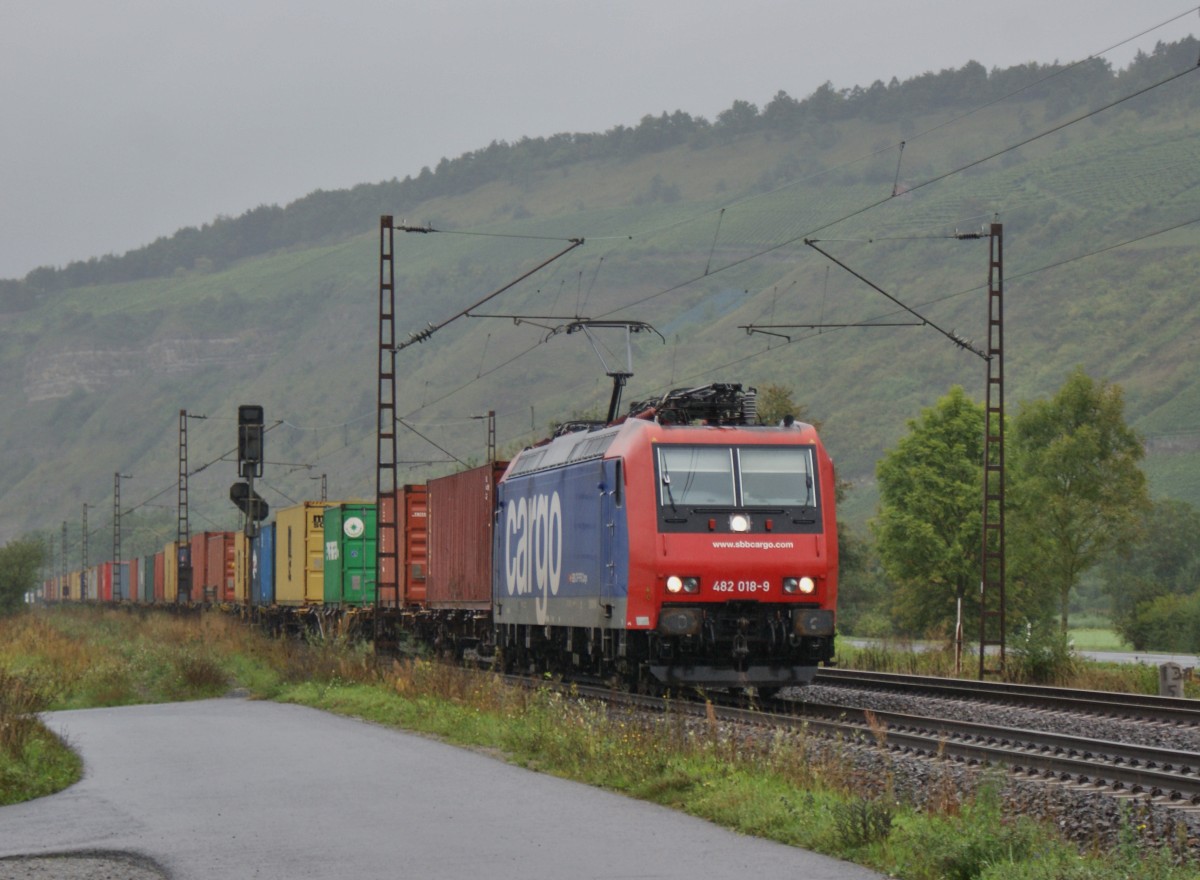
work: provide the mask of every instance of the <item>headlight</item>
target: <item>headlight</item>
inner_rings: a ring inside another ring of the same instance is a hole
[[[806,576],[797,578],[793,576],[783,578],[783,589],[786,594],[792,594],[801,593],[807,595],[812,594],[816,588],[816,584],[814,579]]]
[[[731,532],[740,533],[749,532],[751,524],[749,516],[745,514],[738,513],[730,515],[729,526]]]
[[[672,575],[667,577],[666,582],[666,586],[669,593],[676,594],[683,592],[694,594],[698,593],[700,582],[698,577],[692,576],[682,576]]]

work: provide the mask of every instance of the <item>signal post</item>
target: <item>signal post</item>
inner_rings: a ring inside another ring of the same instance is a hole
[[[230,486],[230,499],[245,515],[244,533],[247,541],[247,560],[251,557],[249,542],[258,535],[258,523],[268,517],[270,505],[254,490],[254,478],[263,476],[264,452],[264,411],[261,405],[240,405],[238,409],[238,471],[240,479]],[[251,596],[251,566],[246,564],[247,583],[243,584],[247,604]]]

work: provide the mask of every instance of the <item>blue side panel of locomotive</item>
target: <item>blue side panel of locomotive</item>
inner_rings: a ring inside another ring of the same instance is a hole
[[[497,623],[577,626],[582,627],[619,627],[623,621],[628,589],[627,581],[629,545],[617,462],[595,459],[504,479],[498,487],[498,519],[495,531],[493,599]]]

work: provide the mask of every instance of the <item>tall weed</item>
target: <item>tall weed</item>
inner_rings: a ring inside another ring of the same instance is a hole
[[[37,714],[46,708],[50,698],[36,683],[24,677],[0,668],[0,749],[14,759],[21,756],[30,740],[41,727]]]

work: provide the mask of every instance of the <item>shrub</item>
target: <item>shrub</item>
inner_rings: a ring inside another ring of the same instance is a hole
[[[1007,665],[1007,677],[1014,682],[1033,684],[1065,684],[1072,679],[1078,670],[1078,659],[1065,633],[1051,622],[1028,624],[1011,639]]]

